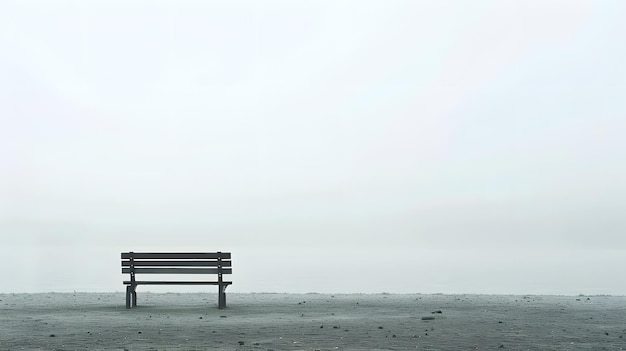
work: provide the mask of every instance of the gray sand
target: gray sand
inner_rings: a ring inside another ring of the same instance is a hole
[[[401,295],[251,294],[228,294],[229,308],[217,310],[215,294],[140,293],[138,309],[125,310],[123,293],[29,294],[0,294],[0,350],[36,349],[53,350],[94,349],[145,350],[192,350],[215,349],[248,350],[464,350],[472,349],[487,350],[501,349],[510,350],[620,350],[626,347],[626,297],[590,296],[498,296],[476,295]]]

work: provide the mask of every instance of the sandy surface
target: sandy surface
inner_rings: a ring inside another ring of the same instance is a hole
[[[37,349],[52,350],[97,349],[142,350],[194,350],[215,349],[248,350],[467,350],[473,349],[486,350],[620,350],[626,347],[626,297],[586,296],[397,295],[251,294],[228,294],[229,308],[218,311],[216,294],[138,293],[139,308],[125,310],[123,293],[29,294],[0,294],[0,350]]]

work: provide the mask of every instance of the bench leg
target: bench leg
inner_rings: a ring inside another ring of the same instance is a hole
[[[137,306],[137,302],[136,285],[127,285],[126,288],[126,308],[129,309]]]
[[[126,288],[126,309],[130,309],[131,307],[131,294],[132,294],[131,290],[131,286],[129,285],[127,285]]]
[[[227,285],[221,285],[219,286],[218,297],[218,309],[224,309],[226,306],[226,296],[225,292]]]

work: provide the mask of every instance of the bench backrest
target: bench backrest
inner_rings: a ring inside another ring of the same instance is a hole
[[[227,252],[180,253],[132,252],[125,252],[121,254],[122,274],[131,274],[131,280],[134,280],[135,274],[217,274],[220,281],[222,274],[232,274],[231,261],[231,253]]]

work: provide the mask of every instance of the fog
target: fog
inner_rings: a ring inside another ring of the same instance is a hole
[[[5,1],[0,4],[0,270],[1,292],[80,291],[122,291],[119,255],[121,251],[232,251],[234,291],[321,292],[440,292],[449,293],[624,294],[626,287],[620,268],[626,266],[626,138],[626,54],[622,33],[626,33],[626,4],[620,1],[431,1],[176,1]]]

